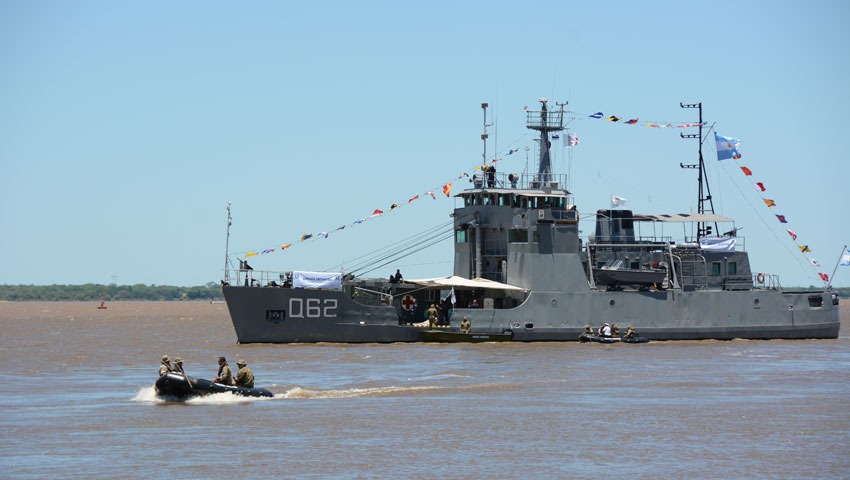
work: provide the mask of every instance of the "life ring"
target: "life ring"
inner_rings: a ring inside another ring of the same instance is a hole
[[[758,284],[764,284],[765,280],[765,276],[764,273],[760,273],[762,272],[758,273],[756,279]]]

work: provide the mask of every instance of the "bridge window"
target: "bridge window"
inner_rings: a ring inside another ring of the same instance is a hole
[[[456,230],[456,243],[460,244],[468,242],[467,241],[467,234],[466,230],[459,229],[461,230]]]
[[[528,231],[525,229],[510,229],[508,233],[509,238],[508,239],[509,243],[528,243]]]

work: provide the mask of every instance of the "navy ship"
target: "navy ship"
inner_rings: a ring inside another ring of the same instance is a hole
[[[540,135],[537,171],[518,174],[488,171],[473,176],[471,187],[455,195],[457,207],[453,213],[454,268],[451,276],[422,279],[368,279],[338,272],[281,272],[255,271],[240,259],[239,268],[225,266],[223,293],[239,343],[348,342],[426,342],[436,331],[479,339],[484,335],[521,342],[550,341],[577,341],[587,327],[606,323],[636,330],[642,339],[660,340],[837,338],[840,327],[838,297],[830,290],[783,290],[777,276],[754,271],[732,219],[714,213],[700,149],[699,164],[699,196],[698,213],[638,214],[622,207],[596,210],[594,232],[585,239],[579,235],[579,212],[561,174],[551,172],[550,135],[564,129],[564,104],[550,110],[547,99],[540,99],[540,109],[527,111],[527,127]],[[696,232],[692,237],[675,238],[662,234],[667,230]],[[436,322],[429,322],[428,311],[432,306],[441,311]],[[484,103],[484,159],[486,163],[486,107]],[[462,334],[458,328],[465,317],[471,326]],[[700,105],[699,139],[702,146],[703,125]]]

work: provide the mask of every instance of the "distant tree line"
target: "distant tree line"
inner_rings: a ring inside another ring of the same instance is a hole
[[[0,285],[0,301],[104,301],[137,300],[165,301],[180,300],[223,300],[220,284],[214,282],[210,282],[205,285],[189,287],[146,285],[142,284],[128,285],[108,285],[94,284],[72,285]]]

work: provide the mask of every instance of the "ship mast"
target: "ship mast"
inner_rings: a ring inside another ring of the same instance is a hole
[[[527,111],[527,128],[540,131],[540,147],[539,166],[537,175],[533,184],[534,188],[539,188],[551,186],[552,178],[550,151],[551,143],[549,139],[551,132],[560,131],[564,129],[563,124],[563,108],[566,103],[562,104],[558,102],[559,110],[549,112],[547,106],[548,99],[544,97],[539,99],[541,106],[541,111],[537,112]]]
[[[488,108],[488,104],[489,103],[485,102],[480,104],[483,111],[483,118],[484,116],[483,125],[483,131],[481,137],[483,144],[482,165],[487,165],[487,160],[486,151],[488,135],[487,130],[488,125],[487,122],[486,109]],[[486,173],[485,171],[481,173]]]
[[[478,212],[476,211],[473,217],[472,224],[475,229],[475,235],[474,270],[472,278],[482,277],[482,244],[483,240],[481,228],[481,224],[478,217]],[[488,136],[487,129],[488,125],[487,122],[486,109],[489,107],[487,101],[480,104],[483,111],[483,130],[481,137],[483,143],[482,166],[481,174],[483,179],[487,174],[486,168],[488,163],[487,160],[486,149]]]
[[[227,215],[226,238],[225,260],[224,273],[224,282],[229,283],[229,266],[228,268],[229,261],[228,257],[229,253],[229,245],[230,227],[232,223],[231,210],[231,202],[228,202],[227,207]]]
[[[698,134],[680,134],[681,138],[697,138],[699,146],[698,151],[699,164],[686,164],[680,163],[680,167],[686,169],[698,169],[698,214],[711,213],[715,213],[707,175],[702,152],[703,136],[703,127],[702,102],[695,104],[686,104],[680,103],[680,108],[697,108],[699,112],[699,127]],[[697,222],[697,241],[701,238],[712,234],[712,227],[704,222]],[[715,230],[717,229],[717,225],[715,221]]]

